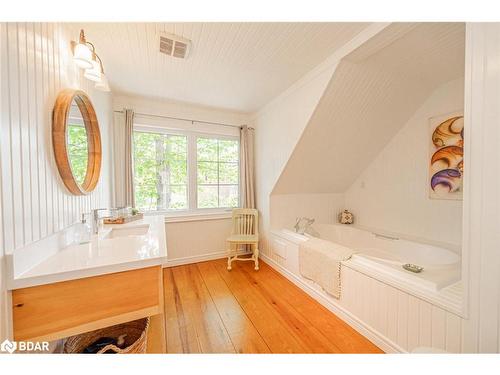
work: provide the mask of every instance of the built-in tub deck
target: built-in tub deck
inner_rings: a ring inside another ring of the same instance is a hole
[[[390,234],[368,231],[353,226],[339,225],[314,224],[315,236],[354,249],[354,254],[349,260],[342,262],[340,299],[335,298],[327,293],[316,283],[301,276],[298,256],[300,244],[309,239],[311,235],[301,235],[287,229],[275,230],[271,232],[270,250],[262,256],[268,263],[387,352],[410,352],[419,347],[433,347],[451,352],[461,352],[461,332],[463,311],[461,273],[461,260],[458,249],[452,246],[428,243],[399,238]],[[401,268],[406,263],[416,264],[424,268],[421,273],[414,273]]]

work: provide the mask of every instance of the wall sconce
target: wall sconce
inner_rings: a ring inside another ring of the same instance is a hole
[[[95,82],[95,88],[102,91],[110,91],[109,84],[107,78],[104,74],[104,71],[102,61],[95,51],[95,46],[86,40],[84,30],[80,30],[79,43],[72,41],[74,61],[77,66],[85,70],[84,77],[94,82]]]

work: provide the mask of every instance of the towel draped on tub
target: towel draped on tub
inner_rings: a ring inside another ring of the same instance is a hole
[[[351,249],[334,243],[317,238],[311,238],[299,245],[299,268],[302,276],[313,281],[319,285],[328,293],[332,295],[336,298],[340,298],[340,275],[341,261],[350,259],[353,253]]]

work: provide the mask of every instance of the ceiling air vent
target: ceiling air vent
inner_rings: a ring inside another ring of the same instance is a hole
[[[191,45],[191,41],[185,38],[171,34],[165,33],[160,34],[160,52],[166,54],[166,55],[184,59],[187,58]]]

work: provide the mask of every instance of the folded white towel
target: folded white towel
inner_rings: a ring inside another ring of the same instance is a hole
[[[340,292],[341,288],[340,279],[340,275],[341,261],[350,259],[353,253],[351,249],[334,243],[317,238],[312,238],[300,244],[299,249],[299,267],[301,275],[315,282],[319,285],[328,293],[332,295],[336,298],[340,298]]]

